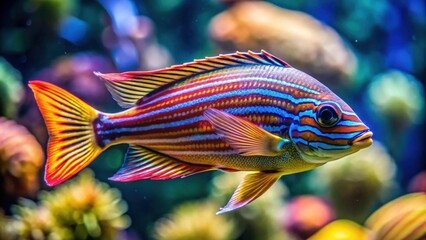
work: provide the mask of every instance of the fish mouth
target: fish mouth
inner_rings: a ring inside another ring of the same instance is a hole
[[[359,148],[364,148],[370,146],[373,142],[372,138],[373,134],[370,130],[368,130],[361,133],[352,139],[350,143],[351,145],[356,147]]]

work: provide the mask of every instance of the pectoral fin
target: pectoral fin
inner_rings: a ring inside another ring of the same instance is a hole
[[[258,126],[246,120],[220,110],[214,109],[209,109],[204,112],[204,116],[213,126],[217,134],[219,134],[231,147],[242,155],[247,156],[275,156],[280,155],[282,149],[285,144],[289,143],[289,141],[266,131]]]
[[[248,174],[240,184],[237,189],[233,194],[227,205],[220,209],[220,211],[216,214],[220,214],[231,211],[244,206],[256,199],[264,193],[280,178],[281,174],[279,173],[273,173],[257,172],[259,173]]]

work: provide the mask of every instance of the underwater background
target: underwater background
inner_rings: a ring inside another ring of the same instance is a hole
[[[330,239],[343,233],[350,239],[421,239],[426,237],[426,166],[425,113],[426,51],[426,4],[424,0],[334,0],[291,1],[185,0],[98,0],[7,0],[0,2],[0,239],[268,239]],[[222,53],[265,50],[318,79],[349,104],[374,133],[374,143],[370,148],[307,172],[285,176],[264,195],[250,205],[231,213],[216,215],[216,211],[224,205],[244,175],[239,173],[208,172],[181,179],[162,181],[113,182],[108,180],[121,166],[127,145],[117,146],[107,150],[84,171],[72,180],[53,188],[48,187],[43,180],[44,163],[46,154],[47,131],[32,94],[27,85],[28,81],[37,79],[51,82],[68,90],[96,108],[106,112],[116,112],[121,110],[113,100],[103,83],[92,73],[158,69]]]

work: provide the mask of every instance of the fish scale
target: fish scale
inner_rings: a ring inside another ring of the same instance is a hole
[[[112,96],[121,107],[128,109],[118,113],[104,113],[96,110],[66,91],[46,82],[34,81],[30,84],[49,131],[48,157],[44,179],[50,185],[56,185],[66,180],[84,168],[108,147],[122,143],[130,144],[123,165],[110,179],[116,181],[132,181],[145,179],[160,180],[184,177],[209,170],[238,171],[251,171],[240,184],[227,204],[218,213],[223,213],[242,207],[259,197],[283,175],[309,170],[357,151],[370,145],[372,133],[345,102],[317,80],[303,72],[293,68],[289,64],[267,52],[254,53],[249,51],[212,57],[160,70],[102,74],[96,73],[105,83]]]

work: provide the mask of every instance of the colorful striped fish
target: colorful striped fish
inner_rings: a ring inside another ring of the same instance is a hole
[[[245,177],[227,204],[218,213],[230,211],[248,204],[260,196],[283,175],[309,170],[357,151],[372,144],[372,133],[345,102],[314,78],[292,67],[282,60],[264,51],[256,53],[250,51],[208,58],[156,71],[113,73],[108,74],[94,73],[105,81],[107,87],[120,106],[128,109],[122,112],[111,114],[98,111],[64,90],[43,81],[31,81],[29,85],[32,89],[49,131],[48,159],[45,170],[45,181],[52,186],[67,180],[88,165],[105,149],[116,144],[126,143],[130,144],[122,168],[110,179],[116,181],[131,181],[143,179],[157,180],[184,177],[197,173],[212,170],[235,171],[255,171]]]

